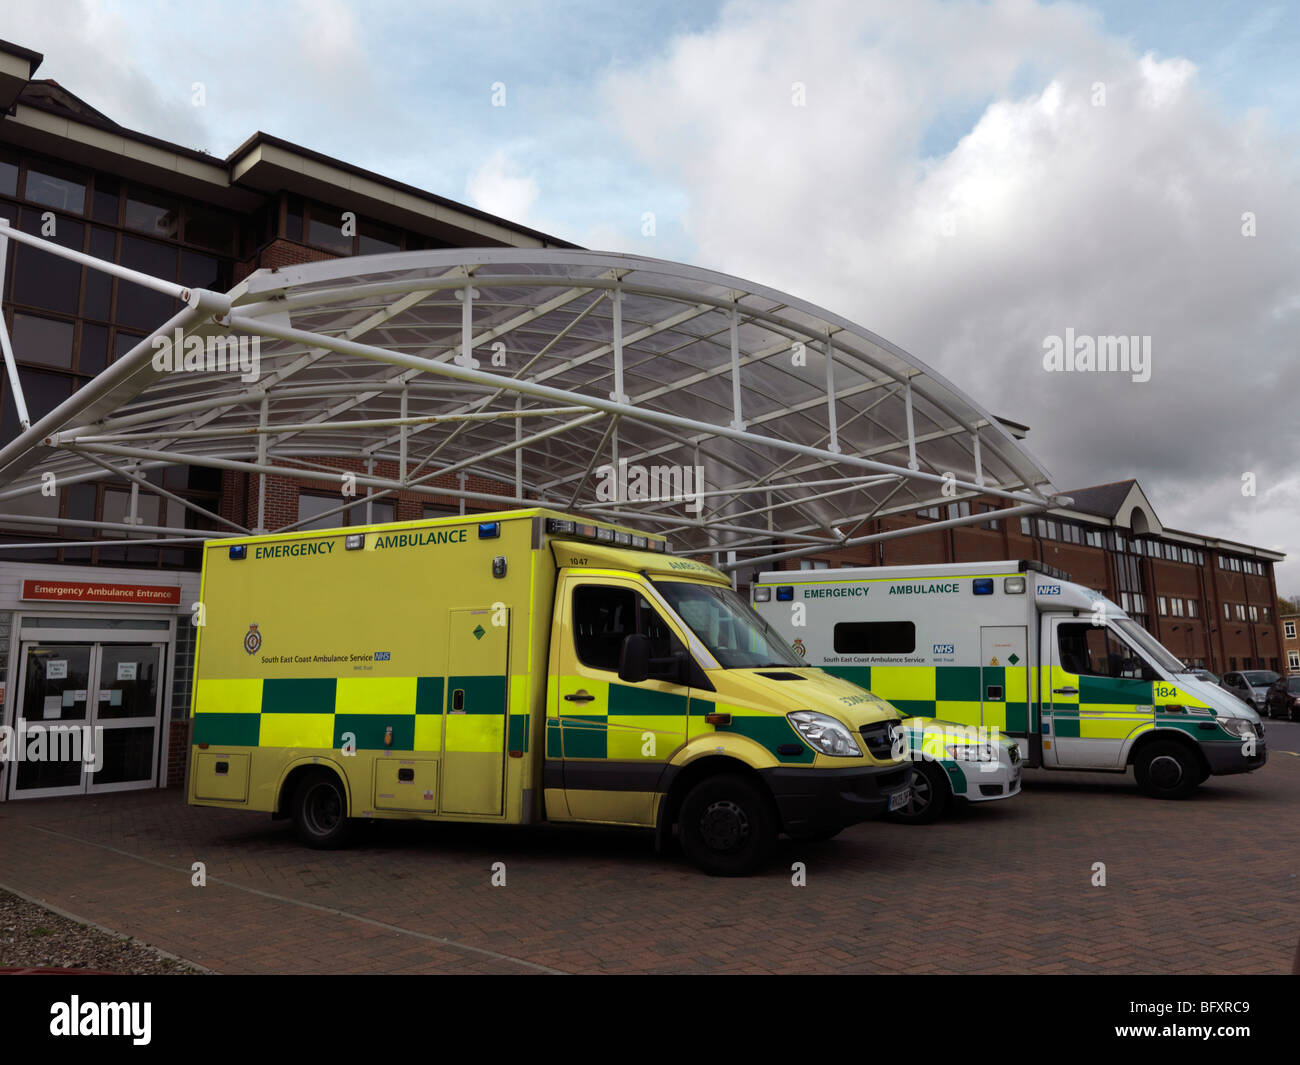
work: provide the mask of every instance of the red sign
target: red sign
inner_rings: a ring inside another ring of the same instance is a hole
[[[104,603],[122,603],[152,605],[180,605],[180,586],[137,585],[96,582],[79,582],[36,579],[23,581],[22,599],[67,602]]]

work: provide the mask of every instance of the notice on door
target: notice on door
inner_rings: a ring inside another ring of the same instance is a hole
[[[116,677],[117,681],[135,681],[137,678],[137,662],[120,662],[117,664]]]
[[[67,678],[67,659],[51,659],[46,662],[46,669],[45,676],[47,680],[59,680]]]
[[[53,695],[44,697],[43,712],[44,719],[57,719],[61,718],[62,712],[62,701],[60,695]]]

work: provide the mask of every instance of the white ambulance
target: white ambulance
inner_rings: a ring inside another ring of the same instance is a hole
[[[906,717],[931,717],[994,728],[1022,745],[1027,767],[1124,772],[1132,765],[1142,791],[1160,798],[1183,798],[1211,775],[1254,771],[1267,762],[1263,728],[1257,713],[1219,687],[1201,680],[1126,613],[1102,594],[1070,581],[1067,575],[1037,562],[992,562],[765,572],[751,589],[756,609],[812,664],[851,681],[893,704]]]

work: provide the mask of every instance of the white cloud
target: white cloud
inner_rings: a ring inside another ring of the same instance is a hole
[[[485,211],[521,224],[531,225],[530,216],[539,194],[537,182],[531,175],[519,174],[517,166],[503,149],[492,153],[468,178],[466,184],[466,195],[470,203]]]
[[[610,121],[657,178],[678,182],[687,198],[682,219],[703,264],[772,284],[844,314],[909,350],[995,412],[1032,425],[1029,444],[1065,489],[1137,475],[1167,525],[1300,552],[1291,456],[1300,446],[1296,344],[1300,165],[1295,148],[1258,115],[1227,115],[1188,60],[1137,54],[1084,9],[1069,4],[912,2],[906,5],[829,0],[813,4],[732,4],[711,31],[677,40],[655,61],[609,77]],[[1050,374],[1042,371],[1042,339],[1071,327],[1079,334],[1151,336],[1154,374],[1146,385],[1112,374]],[[975,117],[961,140],[936,157],[924,147],[934,121],[972,106]],[[1282,587],[1300,591],[1299,559],[1279,571]],[[1261,495],[1243,500],[1240,475],[1256,472]],[[790,82],[807,84],[807,107],[791,106]],[[1256,214],[1259,235],[1243,237],[1241,215]]]

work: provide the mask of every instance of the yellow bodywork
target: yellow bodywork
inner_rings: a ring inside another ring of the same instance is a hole
[[[784,717],[806,708],[830,714],[854,732],[865,724],[898,719],[895,709],[851,684],[814,669],[798,668],[799,683],[765,678],[762,670],[705,669],[714,692],[649,680],[629,686],[608,670],[591,670],[576,660],[570,621],[570,590],[585,581],[626,586],[655,601],[654,581],[682,580],[729,586],[728,577],[709,566],[656,551],[585,542],[546,532],[552,511],[534,510],[213,541],[205,551],[191,712],[193,729],[188,801],[198,805],[285,812],[297,769],[331,767],[344,782],[350,817],[529,823],[543,819],[654,825],[665,769],[720,755],[758,770],[785,763],[816,769],[900,763],[812,754]],[[687,647],[694,638],[673,614],[667,622]],[[799,757],[776,753],[780,745],[801,747]],[[730,715],[730,723],[709,723],[705,714]],[[611,787],[600,787],[601,773],[613,774]]]

